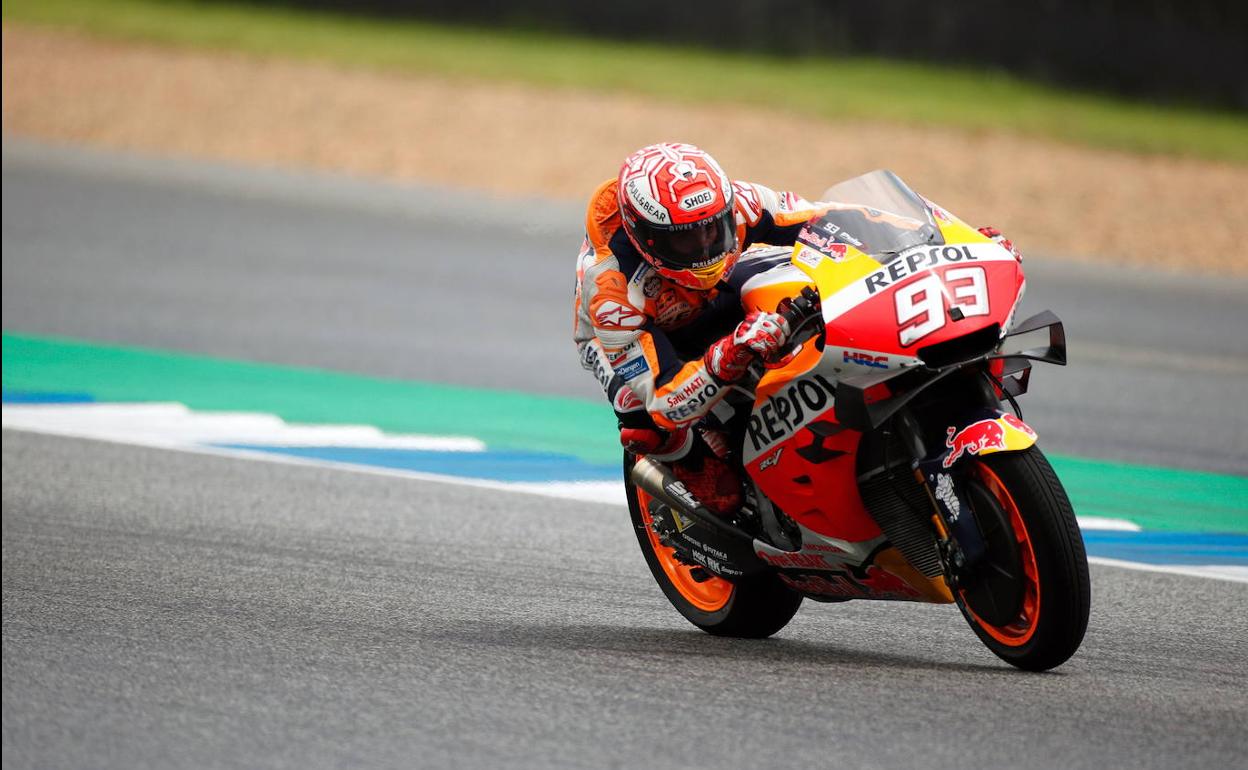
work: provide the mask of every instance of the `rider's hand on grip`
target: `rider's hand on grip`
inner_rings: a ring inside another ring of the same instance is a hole
[[[803,341],[810,336],[810,332],[817,333],[817,329],[811,326],[810,322],[820,315],[820,304],[818,294],[812,289],[806,286],[798,296],[783,299],[777,304],[776,312],[789,324],[789,331],[784,348],[764,358],[767,369],[781,368],[791,362],[796,356]]]
[[[750,362],[756,358],[766,359],[781,349],[788,337],[790,330],[789,323],[781,314],[751,311],[732,334],[714,343],[706,352],[704,360],[711,374],[723,383],[739,380],[745,373]]]
[[[1022,256],[1011,240],[1006,238],[998,229],[990,226],[978,228],[979,233],[992,240],[1007,250],[1020,262],[1022,261]]]

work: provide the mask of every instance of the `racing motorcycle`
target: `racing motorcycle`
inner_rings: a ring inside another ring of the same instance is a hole
[[[1015,401],[1027,390],[1033,361],[1066,364],[1063,323],[1048,310],[1021,321],[1015,317],[1026,285],[1018,256],[908,188],[896,175],[882,169],[836,185],[822,195],[832,208],[806,225],[793,248],[775,249],[778,265],[749,279],[740,292],[745,309],[782,310],[793,332],[782,359],[758,367],[722,399],[706,422],[729,436],[733,460],[744,467],[745,503],[733,518],[719,517],[705,508],[661,462],[625,453],[624,472],[632,521],[649,569],[669,600],[694,625],[715,635],[763,638],[784,628],[806,598],[825,603],[860,599],[955,603],[979,639],[1000,658],[1021,669],[1043,671],[1063,663],[1079,648],[1089,619],[1090,587],[1084,546],[1070,502]]]

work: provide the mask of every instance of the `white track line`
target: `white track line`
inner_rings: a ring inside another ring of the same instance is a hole
[[[1137,523],[1126,520],[1114,518],[1093,516],[1077,516],[1079,526],[1083,530],[1119,531],[1138,532],[1143,530]]]
[[[353,464],[313,458],[304,458],[261,451],[197,445],[137,444],[209,456],[247,459],[294,466],[322,468],[392,478],[398,478],[533,495],[617,507],[625,505],[622,482],[562,482],[554,483],[502,482]],[[1221,566],[1154,565],[1090,556],[1089,563],[1134,570],[1171,574],[1248,584],[1248,568]],[[4,427],[13,430],[81,438],[123,445],[137,445],[134,441],[88,436],[75,436],[67,432],[12,425],[6,419]]]
[[[487,447],[479,438],[409,434],[387,434],[372,426],[288,423],[276,415],[252,412],[195,411],[180,403],[3,404],[3,427],[148,446],[174,448],[197,444],[257,444],[275,446],[322,446],[420,450],[447,452],[482,452]]]
[[[1101,557],[1088,557],[1089,563],[1140,571],[1156,572],[1206,578],[1213,578],[1233,582],[1248,584],[1248,567],[1225,565],[1153,565]]]

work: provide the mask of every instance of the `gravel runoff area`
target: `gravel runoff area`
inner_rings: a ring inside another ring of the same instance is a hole
[[[848,121],[836,123],[736,106],[690,106],[612,94],[549,90],[520,85],[351,70],[314,63],[104,40],[6,22],[3,33],[3,131],[10,135],[146,152],[284,167],[305,167],[482,190],[492,194],[578,199],[614,171],[627,152],[650,142],[673,139],[694,142],[712,151],[735,176],[817,197],[829,183],[880,167],[892,168],[922,193],[976,223],[995,223],[1027,252],[1227,274],[1248,274],[1239,250],[1248,239],[1248,166],[1102,151],[995,133],[975,133]]]

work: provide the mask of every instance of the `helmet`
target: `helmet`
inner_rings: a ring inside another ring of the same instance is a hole
[[[685,287],[703,290],[712,288],[731,271],[739,255],[732,185],[722,168],[710,155],[690,144],[660,143],[641,148],[626,159],[619,174],[617,192],[625,233],[644,259],[663,276]]]

